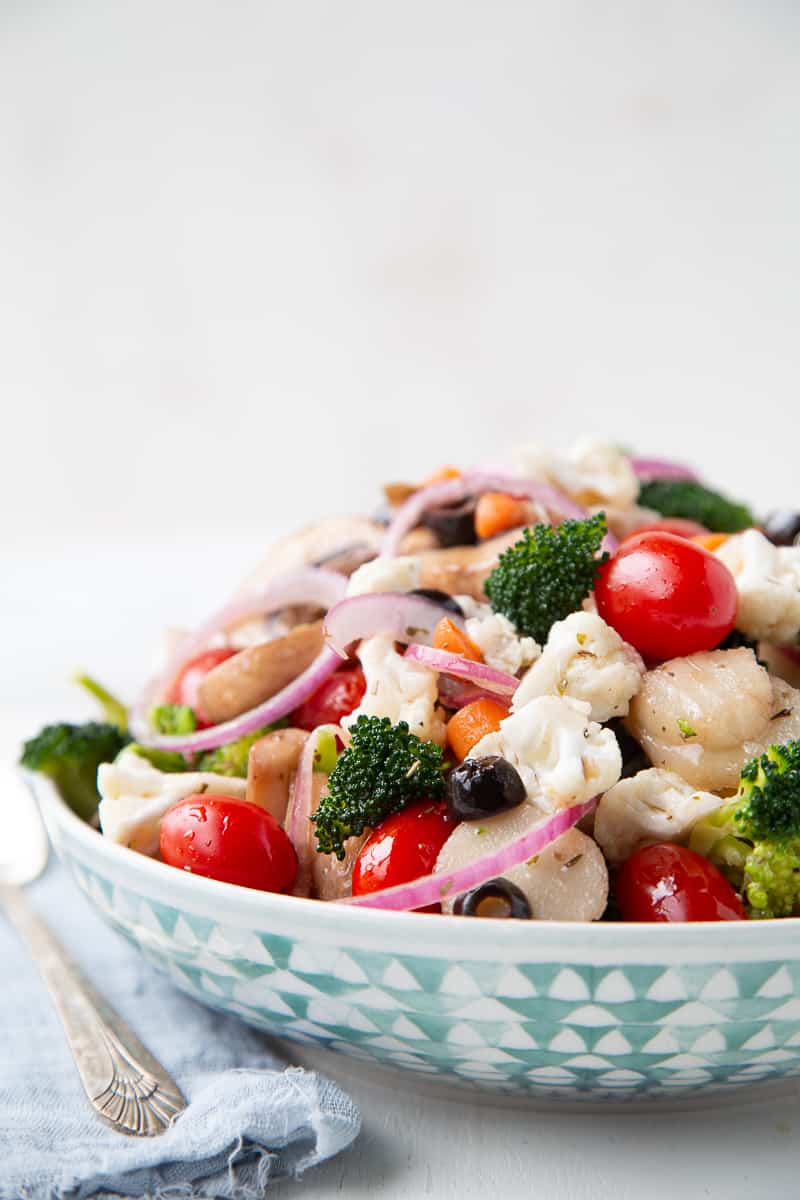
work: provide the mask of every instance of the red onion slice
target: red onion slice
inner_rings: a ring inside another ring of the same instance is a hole
[[[311,605],[327,610],[344,597],[347,586],[346,576],[324,568],[308,566],[291,571],[277,577],[261,590],[237,597],[206,621],[199,632],[207,637],[216,632],[230,630],[252,618],[265,615],[295,604]]]
[[[497,699],[497,693],[492,692],[485,688],[478,687],[456,678],[445,675],[441,675],[438,682],[439,701],[448,709],[457,710],[469,704],[482,699]]]
[[[634,471],[638,477],[646,479],[680,479],[695,480],[699,477],[692,469],[683,464],[658,458],[633,457],[630,461]]]
[[[503,847],[460,867],[427,875],[406,883],[381,891],[340,900],[336,902],[360,907],[399,911],[409,911],[440,902],[445,896],[458,895],[504,873],[542,851],[548,845],[570,829],[595,808],[599,796],[586,802],[571,806],[543,819],[541,824],[529,830]]]
[[[325,646],[315,660],[291,683],[256,707],[226,722],[186,735],[160,735],[146,728],[137,739],[147,746],[186,754],[218,747],[284,717],[293,710],[318,688],[341,664],[341,657]]]
[[[130,715],[131,732],[142,742],[152,733],[147,715],[157,697],[164,694],[184,664],[203,648],[214,634],[231,629],[249,619],[268,614],[293,604],[311,604],[327,610],[343,598],[347,585],[347,578],[332,571],[314,567],[305,567],[277,576],[263,589],[234,599],[206,619],[201,626],[182,640],[158,678],[152,680]]]
[[[510,697],[516,690],[520,682],[516,677],[485,664],[448,651],[438,649],[428,646],[412,643],[405,652],[405,657],[442,674],[451,675],[479,686],[498,695]]]
[[[285,830],[294,848],[297,858],[297,872],[291,894],[308,898],[311,891],[314,858],[316,854],[314,843],[314,827],[310,819],[315,806],[317,788],[327,782],[327,775],[314,772],[314,761],[321,735],[330,732],[347,746],[350,739],[350,734],[335,724],[321,725],[312,731],[303,748],[295,778],[284,823]]]
[[[447,616],[460,628],[464,628],[464,621],[457,613],[429,599],[412,593],[383,592],[364,594],[346,598],[330,609],[323,623],[323,633],[329,646],[342,657],[346,657],[347,648],[361,639],[377,635],[385,635],[403,643],[430,640],[439,621]]]
[[[457,503],[469,497],[489,491],[501,491],[517,497],[525,497],[538,501],[560,518],[585,518],[585,509],[570,499],[567,495],[552,486],[525,478],[500,472],[470,471],[459,477],[430,485],[415,492],[399,509],[387,530],[380,557],[396,556],[403,536],[418,525],[423,514],[430,509]]]

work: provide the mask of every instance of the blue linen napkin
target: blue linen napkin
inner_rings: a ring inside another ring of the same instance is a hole
[[[54,1008],[36,969],[14,931],[0,915],[0,1200],[81,1200],[94,1196],[173,1197],[214,1197],[223,1200],[250,1200],[261,1195],[270,1180],[298,1174],[349,1146],[359,1131],[360,1115],[350,1099],[329,1080],[298,1068],[286,1068],[266,1039],[236,1019],[211,1011],[178,991],[121,938],[103,924],[61,867],[52,864],[42,880],[29,889],[31,900],[87,974],[175,1078],[190,1105],[171,1128],[158,1138],[131,1138],[113,1132],[97,1118],[86,1099]]]

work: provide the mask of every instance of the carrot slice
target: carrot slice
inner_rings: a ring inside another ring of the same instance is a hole
[[[484,698],[466,705],[453,715],[447,725],[446,734],[449,745],[458,759],[463,760],[474,746],[486,735],[499,730],[501,720],[508,716],[509,709],[501,703],[489,698]]]
[[[432,645],[435,649],[447,651],[477,662],[483,661],[483,656],[480,650],[470,638],[456,626],[450,618],[444,616],[438,623],[434,631]]]
[[[709,551],[713,552],[728,540],[729,535],[724,533],[709,533],[693,536],[690,540],[694,543]]]
[[[492,537],[507,530],[527,523],[531,506],[526,501],[501,492],[485,492],[477,501],[475,512],[475,529],[479,538],[484,539]]]

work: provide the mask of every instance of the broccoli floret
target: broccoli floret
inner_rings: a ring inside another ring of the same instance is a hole
[[[128,725],[128,713],[125,705],[96,680],[84,673],[74,675],[74,681],[83,688],[99,702],[105,721],[118,727],[123,732],[127,731]]]
[[[276,729],[284,727],[289,722],[285,719],[273,724],[267,725],[217,748],[200,754],[192,767],[193,770],[214,773],[220,775],[247,778],[250,749],[258,740]]]
[[[497,566],[486,579],[485,590],[494,611],[503,614],[513,622],[520,634],[533,637],[541,643],[545,642],[552,625],[577,610],[593,588],[600,567],[609,555],[597,556],[607,529],[605,515],[600,513],[586,520],[567,520],[557,527],[541,524],[525,529],[521,538],[501,555]]]
[[[373,828],[389,815],[422,798],[438,799],[442,794],[444,786],[442,748],[432,742],[422,740],[410,733],[408,724],[402,721],[393,726],[389,718],[369,717],[361,715],[352,728],[350,744],[340,755],[328,781],[328,789],[311,819],[315,825],[318,852],[335,854],[340,861],[345,855],[344,842],[352,836],[360,835],[368,827]]]
[[[661,480],[655,479],[642,484],[637,502],[642,506],[655,510],[665,517],[678,517],[696,521],[713,531],[723,533],[734,533],[753,526],[755,522],[754,516],[746,505],[732,501],[715,491],[693,480],[677,479]]]
[[[737,798],[738,804],[735,819],[744,833],[754,840],[780,840],[790,837],[800,837],[800,741],[794,741],[784,745],[771,745],[766,752],[747,763],[742,770]]]
[[[162,704],[155,707],[150,711],[149,721],[157,733],[169,735],[180,735],[192,733],[197,729],[197,720],[195,712],[189,705]]]
[[[174,774],[194,769],[184,756],[178,752],[163,750],[145,746],[138,743],[131,743],[128,748],[147,761],[154,767],[162,772]]]
[[[748,913],[751,918],[785,917],[795,915],[800,911],[800,838],[793,838],[783,842],[757,842],[747,859],[744,870],[744,893],[747,903]]]
[[[745,864],[753,848],[752,843],[745,840],[735,818],[739,804],[738,799],[734,799],[699,820],[692,829],[689,844],[691,849],[709,859],[719,868],[737,890],[742,890]]]
[[[253,744],[267,734],[288,724],[286,718],[265,726],[217,748],[199,754],[190,762],[180,753],[151,748],[133,742],[130,748],[159,770],[169,773],[177,773],[189,770],[206,772],[233,777],[247,778],[249,753]],[[151,711],[150,720],[160,733],[191,733],[196,727],[196,715],[189,706],[163,705]]]
[[[99,798],[96,782],[98,765],[112,761],[130,739],[118,727],[109,723],[90,722],[82,725],[59,723],[46,726],[33,738],[24,743],[21,765],[47,775],[53,780],[62,797],[78,816],[88,821],[97,810]]]
[[[790,916],[800,912],[800,740],[783,745],[771,745],[766,752],[747,763],[741,771],[739,788],[735,798],[699,822],[692,831],[690,846],[713,861],[742,893],[751,918]]]

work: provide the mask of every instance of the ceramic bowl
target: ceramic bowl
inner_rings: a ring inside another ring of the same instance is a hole
[[[249,890],[186,874],[109,842],[73,815],[47,782],[37,778],[36,791],[53,844],[72,876],[100,914],[181,988],[203,1002],[282,1037],[319,1044],[354,1057],[453,1082],[570,1100],[627,1099],[734,1087],[800,1072],[800,920],[684,925],[589,924],[509,922],[369,911]]]

